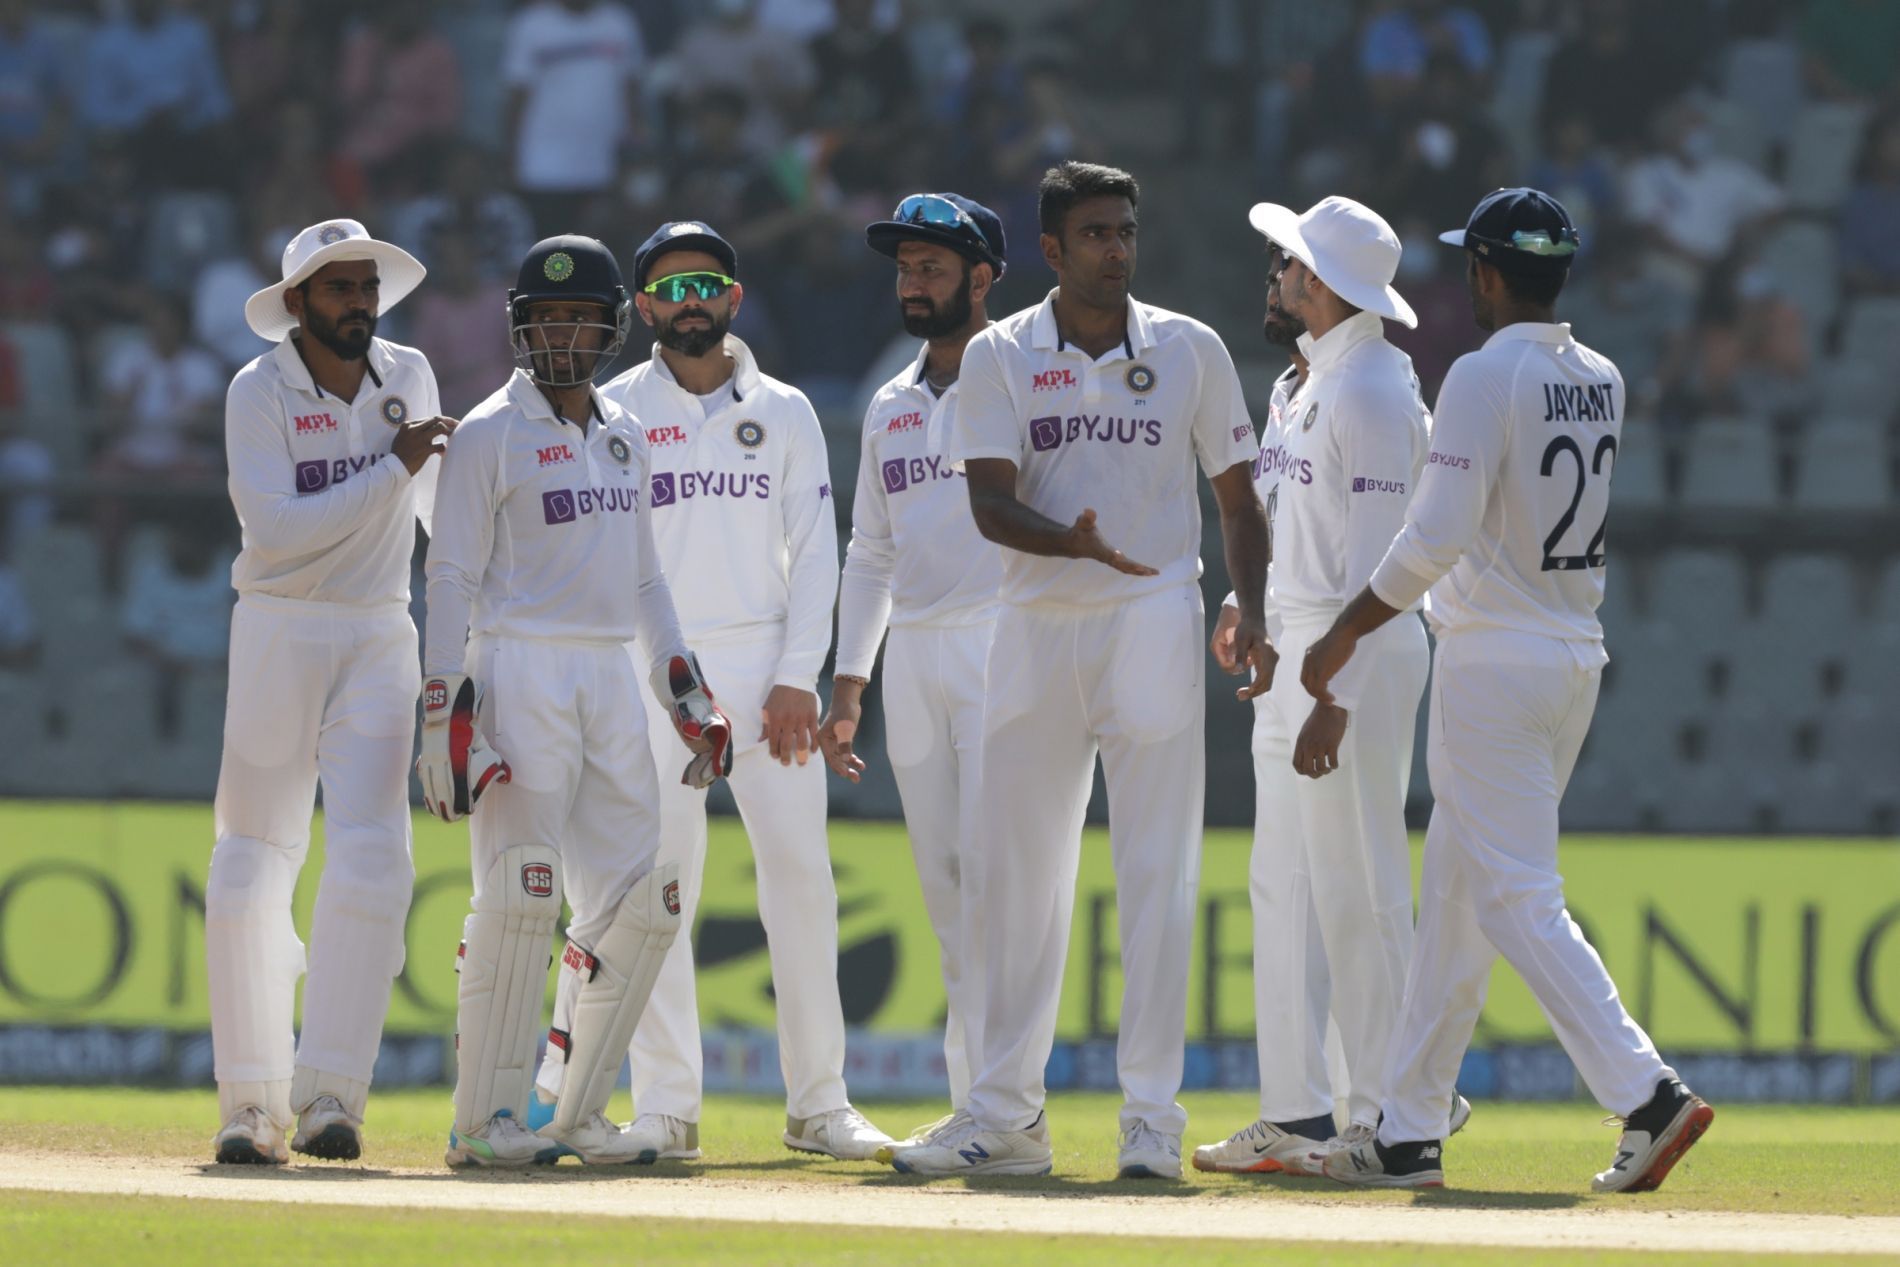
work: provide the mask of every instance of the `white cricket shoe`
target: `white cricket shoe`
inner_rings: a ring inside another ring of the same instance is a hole
[[[783,1142],[788,1149],[819,1154],[842,1160],[860,1161],[874,1159],[881,1149],[892,1147],[894,1140],[871,1123],[855,1108],[846,1106],[805,1119],[787,1116]]]
[[[699,1160],[702,1155],[699,1145],[697,1123],[658,1113],[638,1114],[624,1130],[630,1141],[638,1146],[638,1162],[648,1164],[661,1160]]]
[[[1045,1115],[1040,1113],[1027,1129],[1011,1131],[985,1131],[968,1112],[955,1115],[950,1123],[919,1144],[895,1149],[891,1164],[898,1172],[929,1177],[988,1174],[1045,1176],[1051,1172],[1053,1157]]]
[[[444,1162],[451,1167],[519,1167],[534,1164],[554,1164],[562,1154],[562,1144],[536,1134],[505,1110],[490,1118],[481,1128],[466,1134],[451,1131]]]
[[[1471,1119],[1473,1111],[1471,1102],[1460,1094],[1454,1093],[1454,1100],[1449,1118],[1448,1136],[1454,1136],[1464,1129]]]
[[[214,1138],[215,1159],[218,1164],[240,1164],[281,1165],[288,1161],[283,1129],[263,1109],[253,1105],[242,1106]]]
[[[298,1128],[291,1142],[291,1148],[300,1153],[321,1159],[334,1160],[355,1160],[361,1156],[361,1120],[347,1111],[336,1096],[326,1094],[318,1097],[303,1109],[299,1117]]]
[[[937,1132],[943,1129],[959,1116],[960,1111],[954,1110],[933,1122],[916,1127],[905,1137],[879,1147],[874,1155],[874,1159],[881,1164],[890,1165],[896,1148],[912,1146],[921,1143]]]
[[[1657,1189],[1677,1162],[1704,1134],[1714,1118],[1714,1109],[1675,1078],[1661,1080],[1652,1099],[1625,1119],[1611,1118],[1605,1122],[1623,1127],[1613,1165],[1593,1178],[1593,1192],[1643,1192]]]
[[[1181,1136],[1157,1130],[1139,1118],[1122,1131],[1119,1142],[1118,1175],[1123,1179],[1141,1178],[1179,1179],[1182,1173],[1181,1158]]]
[[[1348,1126],[1345,1131],[1326,1140],[1311,1152],[1305,1160],[1305,1174],[1325,1175],[1324,1164],[1327,1156],[1367,1144],[1376,1137],[1377,1127],[1354,1123]]]
[[[569,1130],[557,1132],[551,1124],[542,1127],[535,1133],[545,1140],[553,1142],[588,1165],[649,1164],[658,1159],[659,1151],[645,1134],[636,1134],[631,1127],[619,1128],[600,1111],[596,1111],[587,1119]]]
[[[1285,1131],[1268,1121],[1259,1120],[1232,1135],[1226,1141],[1198,1146],[1191,1157],[1196,1170],[1229,1173],[1286,1173],[1292,1175],[1311,1176],[1320,1174],[1317,1166],[1309,1166],[1309,1158],[1324,1146],[1324,1142],[1304,1135]]]
[[[1324,1176],[1348,1184],[1371,1187],[1443,1187],[1442,1145],[1438,1140],[1414,1141],[1387,1146],[1379,1143],[1375,1130],[1368,1129],[1364,1141],[1328,1153],[1323,1157]]]

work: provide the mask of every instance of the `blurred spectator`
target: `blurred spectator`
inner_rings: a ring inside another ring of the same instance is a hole
[[[51,497],[44,490],[54,474],[53,459],[44,446],[18,432],[18,371],[12,347],[0,335],[0,669],[29,667],[37,656],[40,639],[38,624],[13,563],[26,542],[51,520]]]
[[[1436,401],[1438,388],[1453,361],[1481,345],[1484,335],[1473,322],[1471,302],[1464,275],[1464,253],[1438,241],[1436,235],[1450,225],[1410,214],[1394,225],[1403,246],[1394,284],[1418,315],[1418,326],[1410,330],[1395,322],[1385,323],[1386,338],[1411,358],[1425,401]]]
[[[814,105],[813,123],[834,133],[834,148],[854,150],[853,160],[883,166],[913,127],[916,77],[910,64],[909,50],[900,36],[873,21],[878,0],[832,0],[836,24],[813,40],[810,51],[818,80],[824,86]]]
[[[1484,113],[1467,65],[1452,53],[1440,52],[1431,55],[1416,98],[1408,109],[1400,134],[1400,149],[1392,160],[1379,164],[1380,203],[1417,212],[1429,222],[1447,227],[1458,224],[1468,215],[1474,194],[1503,186],[1510,177],[1509,154],[1499,134]]]
[[[1900,294],[1900,110],[1891,110],[1872,121],[1864,140],[1856,180],[1842,207],[1839,218],[1841,260],[1844,284],[1856,293]]]
[[[669,58],[666,78],[677,98],[688,99],[707,88],[731,88],[747,95],[750,105],[747,120],[750,144],[759,151],[776,149],[787,136],[803,131],[815,77],[808,46],[758,24],[756,0],[710,0],[699,17],[683,34]]]
[[[228,374],[270,349],[271,345],[251,331],[243,311],[246,300],[270,280],[282,276],[278,268],[283,245],[299,230],[300,226],[280,226],[250,236],[251,254],[240,253],[246,241],[228,243],[234,253],[214,261],[200,270],[192,288],[192,334],[195,341],[217,357]]]
[[[1644,243],[1639,231],[1625,227],[1606,226],[1595,236],[1584,236],[1582,252],[1559,300],[1559,319],[1572,323],[1578,339],[1616,363],[1623,376],[1629,400],[1628,414],[1652,410],[1677,374],[1677,347],[1694,308],[1694,298],[1644,268]]]
[[[249,137],[260,142],[266,139],[281,102],[287,98],[305,96],[313,89],[313,71],[334,63],[326,54],[333,50],[313,48],[329,24],[311,21],[311,10],[295,3],[254,3],[233,5],[231,32],[227,35],[225,62],[234,115]]]
[[[29,214],[37,209],[44,183],[65,139],[66,112],[63,98],[60,48],[42,15],[31,12],[26,0],[0,0],[0,165],[7,173],[7,190],[14,212]]]
[[[1406,95],[1423,81],[1433,56],[1454,57],[1471,75],[1482,78],[1488,74],[1493,60],[1493,39],[1483,19],[1472,9],[1438,0],[1374,0],[1362,30],[1358,50],[1358,68],[1377,99]]]
[[[275,116],[272,143],[251,183],[251,193],[246,201],[256,224],[302,226],[333,216],[361,212],[369,196],[360,167],[339,158],[330,146],[325,123],[313,101],[292,98],[285,100]]]
[[[124,6],[104,5],[106,13],[88,38],[75,84],[76,104],[81,122],[94,132],[138,140],[138,153],[154,175],[175,186],[182,177],[205,178],[217,175],[218,155],[206,143],[205,132],[231,117],[232,107],[211,27],[197,12],[197,0],[129,0]]]
[[[507,132],[513,147],[515,185],[528,200],[539,236],[567,232],[580,227],[586,201],[610,188],[618,175],[620,150],[640,135],[642,123],[634,83],[646,60],[641,32],[626,6],[606,0],[532,0],[517,11],[508,25],[502,74],[508,89]]]
[[[1528,184],[1552,195],[1564,205],[1584,241],[1589,244],[1598,228],[1615,220],[1620,215],[1616,172],[1598,146],[1588,118],[1568,113],[1555,119],[1531,168]]]
[[[751,99],[736,89],[717,87],[703,90],[682,109],[681,157],[670,170],[665,214],[702,219],[719,227],[729,236],[740,223],[788,205],[773,176],[750,146],[747,124]],[[634,234],[636,242],[649,230],[640,227]]]
[[[836,29],[840,19],[834,0],[757,0],[757,22],[760,28],[801,43],[808,43]],[[896,32],[904,15],[900,0],[869,0],[865,6],[867,20],[880,32]]]
[[[1632,164],[1626,174],[1623,193],[1628,219],[1647,230],[1656,255],[1652,262],[1692,293],[1700,288],[1702,270],[1730,252],[1745,233],[1782,210],[1787,200],[1781,188],[1750,165],[1717,153],[1715,133],[1703,111],[1691,98],[1685,98],[1671,105],[1656,123],[1656,151]]]
[[[500,388],[516,366],[511,352],[503,281],[483,274],[474,241],[458,227],[446,226],[432,236],[430,252],[425,258],[429,279],[410,302],[414,344],[426,354],[435,373],[443,412],[458,418]]]
[[[89,148],[84,179],[76,186],[62,186],[48,211],[45,259],[55,272],[59,318],[72,332],[94,329],[100,322],[136,319],[143,300],[125,281],[145,272],[144,250],[150,198],[141,194],[140,180],[127,146],[108,139],[96,139]]]
[[[1565,117],[1575,115],[1587,120],[1595,137],[1618,150],[1633,151],[1647,140],[1651,120],[1669,94],[1680,92],[1685,76],[1668,62],[1671,50],[1650,26],[1638,38],[1630,0],[1594,0],[1577,11],[1578,28],[1557,45],[1546,62],[1540,132],[1548,136]]]
[[[0,210],[0,321],[31,321],[44,320],[54,315],[56,300],[55,278],[47,264],[40,243],[25,225],[13,219]]]
[[[1896,68],[1900,68],[1900,5],[1888,0],[1808,0],[1799,23],[1798,36],[1804,56],[1804,71],[1809,87],[1820,96],[1840,100],[1875,100],[1895,91]]]
[[[120,625],[128,651],[151,667],[154,681],[159,735],[167,738],[177,734],[183,690],[191,670],[221,666],[227,656],[233,595],[229,570],[234,559],[224,518],[190,510],[175,510],[165,518],[163,551],[145,553],[134,563],[120,610]]]
[[[1255,157],[1261,171],[1281,172],[1290,135],[1298,134],[1305,140],[1317,135],[1310,127],[1294,131],[1297,121],[1310,114],[1318,66],[1333,51],[1341,48],[1353,22],[1348,5],[1263,5],[1258,14],[1260,60],[1269,69],[1256,98]]]
[[[391,182],[420,188],[434,176],[431,146],[455,136],[461,117],[461,73],[455,49],[441,33],[430,26],[423,0],[380,0],[371,17],[352,32],[342,48],[339,99],[342,115],[341,155],[364,166],[386,196]]]
[[[438,237],[453,234],[463,237],[477,276],[487,280],[512,279],[537,238],[536,227],[526,204],[497,179],[501,174],[493,152],[474,142],[461,142],[449,151],[443,162],[439,186],[392,209],[388,215],[389,237],[415,254],[434,273]]]
[[[1802,310],[1781,293],[1780,282],[1757,248],[1744,244],[1708,272],[1688,350],[1686,389],[1696,412],[1735,413],[1757,416],[1778,414],[1796,408],[1807,396],[1808,342]]]

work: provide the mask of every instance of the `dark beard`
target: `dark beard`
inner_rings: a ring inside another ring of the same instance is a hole
[[[675,325],[681,314],[676,315],[674,319],[656,326],[656,340],[663,347],[691,358],[700,358],[722,345],[730,326],[730,315],[721,315],[702,309],[691,314],[705,317],[710,324],[703,330],[680,331]]]
[[[909,336],[929,340],[947,337],[965,328],[971,320],[973,312],[972,290],[970,274],[967,267],[963,284],[944,309],[939,310],[933,301],[923,300],[931,305],[928,312],[919,314],[902,310],[904,329]]]
[[[365,357],[378,324],[378,317],[354,312],[345,317],[367,317],[367,324],[361,334],[342,335],[339,330],[340,322],[329,322],[317,314],[305,309],[305,328],[310,335],[340,359],[348,362]]]
[[[1299,336],[1305,333],[1306,329],[1303,323],[1276,309],[1270,312],[1263,322],[1263,334],[1266,342],[1277,347],[1288,348],[1296,346]]]

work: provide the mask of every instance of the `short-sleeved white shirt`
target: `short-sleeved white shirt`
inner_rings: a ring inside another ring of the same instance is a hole
[[[508,23],[502,72],[507,86],[527,92],[517,137],[516,182],[526,190],[602,189],[613,181],[626,118],[628,90],[645,57],[639,26],[625,5],[602,1],[578,13],[551,0],[523,7]]]

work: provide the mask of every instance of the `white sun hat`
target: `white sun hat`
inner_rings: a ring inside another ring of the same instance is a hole
[[[1248,219],[1254,228],[1306,266],[1343,299],[1358,308],[1416,329],[1417,319],[1413,309],[1392,286],[1402,252],[1400,241],[1386,221],[1366,206],[1348,198],[1331,195],[1301,215],[1282,205],[1260,202],[1251,208]]]
[[[339,261],[372,260],[379,264],[380,298],[379,313],[387,313],[416,288],[427,273],[423,265],[407,252],[393,244],[371,238],[362,223],[349,219],[327,220],[301,230],[285,248],[282,261],[283,279],[254,293],[245,304],[245,317],[251,329],[266,341],[279,342],[299,324],[284,305],[283,292],[302,283],[326,265]]]

